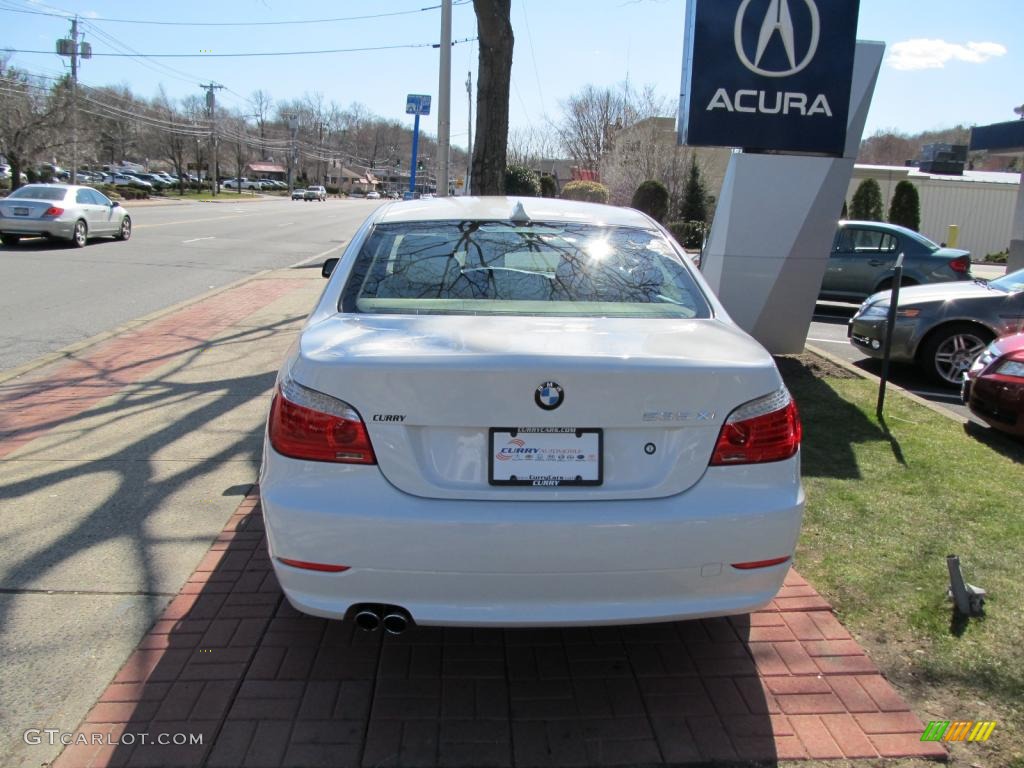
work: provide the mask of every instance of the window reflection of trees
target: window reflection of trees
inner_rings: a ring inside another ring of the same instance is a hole
[[[567,224],[539,225],[535,228],[479,222],[379,226],[368,240],[354,270],[346,296],[353,304],[355,298],[398,299],[442,299],[516,301],[637,303],[670,303],[698,312],[692,280],[655,233],[629,229]]]

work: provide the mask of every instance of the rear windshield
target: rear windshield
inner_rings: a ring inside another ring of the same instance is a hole
[[[706,318],[711,316],[710,306],[669,242],[658,231],[575,223],[447,222],[388,223],[376,226],[365,243],[348,278],[340,305],[343,312],[421,314],[466,314]]]
[[[21,187],[10,194],[8,199],[22,198],[51,201],[60,201],[64,199],[67,192],[66,188],[59,188],[35,186],[30,185]]]

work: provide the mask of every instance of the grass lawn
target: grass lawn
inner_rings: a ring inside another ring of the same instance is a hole
[[[923,720],[996,720],[998,724],[988,744],[954,745],[953,760],[967,765],[1024,766],[1024,446],[987,429],[965,427],[891,391],[887,397],[884,424],[875,419],[876,385],[839,369],[808,362],[806,357],[779,359],[781,370],[798,404],[804,424],[803,473],[807,496],[806,516],[796,561],[798,570],[831,601],[837,612]],[[959,554],[966,581],[988,590],[985,618],[953,625],[945,555]]]

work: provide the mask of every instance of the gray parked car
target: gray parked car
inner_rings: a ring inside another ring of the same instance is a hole
[[[839,221],[819,298],[840,301],[860,301],[868,296],[891,286],[892,270],[899,253],[905,253],[902,286],[971,280],[969,251],[941,247],[917,232],[901,226],[881,222]]]
[[[995,280],[964,282],[901,288],[893,334],[892,360],[917,364],[938,383],[959,387],[974,360],[995,337],[1024,331],[1024,270],[1019,270]],[[851,344],[872,357],[880,358],[891,295],[886,291],[869,297],[850,321],[848,332]]]
[[[0,242],[8,246],[15,245],[24,237],[66,238],[76,247],[85,247],[89,238],[104,235],[127,241],[131,235],[131,219],[125,209],[98,191],[89,187],[58,184],[33,184],[21,187],[0,201]]]

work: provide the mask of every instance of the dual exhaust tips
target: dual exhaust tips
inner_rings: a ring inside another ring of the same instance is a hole
[[[365,631],[375,631],[383,625],[385,632],[394,635],[398,635],[405,631],[412,623],[411,616],[403,609],[391,606],[384,606],[379,609],[375,607],[359,607],[354,616],[354,621],[357,627]]]

